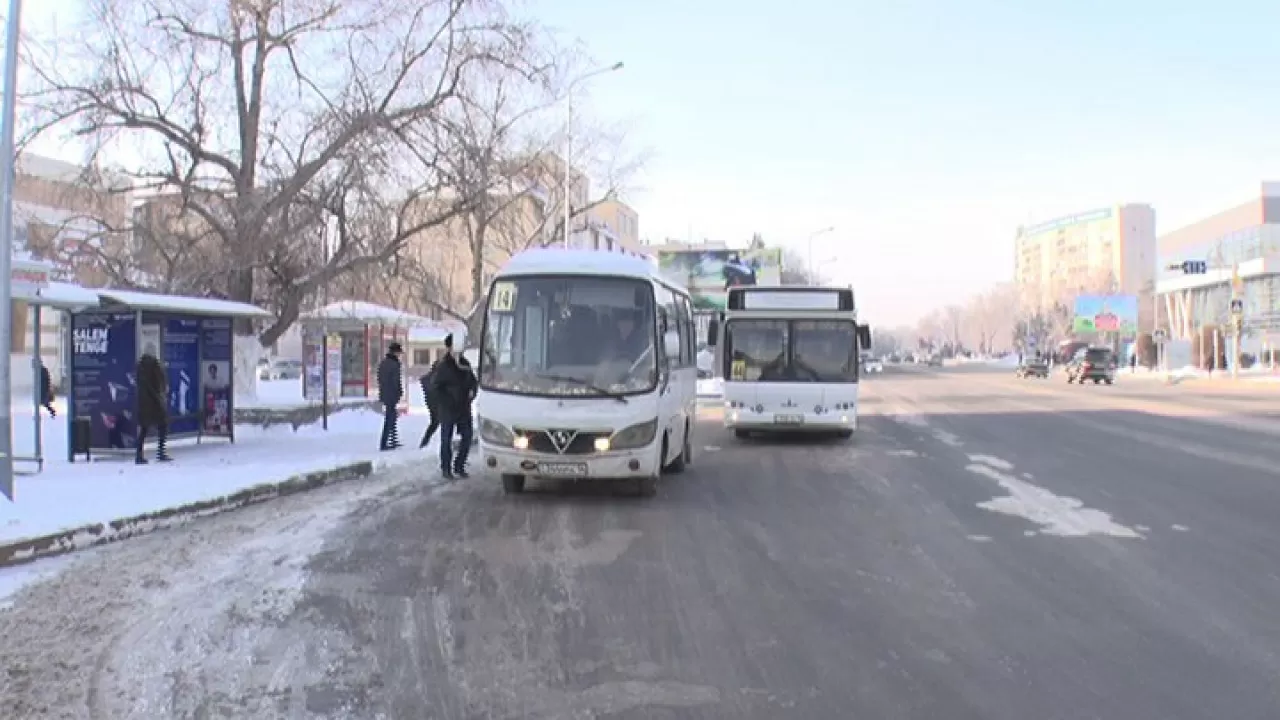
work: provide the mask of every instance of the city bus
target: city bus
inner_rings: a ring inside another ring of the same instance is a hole
[[[528,478],[587,479],[632,479],[640,495],[653,495],[660,473],[681,471],[693,461],[692,431],[696,418],[696,343],[691,298],[686,289],[667,279],[646,258],[596,250],[536,249],[513,256],[495,275],[485,301],[474,354],[479,383],[475,410],[481,465],[487,473],[500,477],[505,493],[522,493]]]
[[[859,324],[852,288],[793,286],[728,288],[726,309],[719,323],[713,323],[708,342],[717,345],[717,358],[724,375],[724,425],[742,439],[756,432],[798,432],[831,433],[851,438],[857,426],[860,353],[870,348],[870,328]]]

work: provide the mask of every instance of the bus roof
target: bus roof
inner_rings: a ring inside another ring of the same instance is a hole
[[[606,251],[556,248],[541,248],[523,251],[510,258],[497,273],[497,277],[557,274],[570,275],[600,275],[655,280],[674,287],[682,292],[687,292],[681,285],[664,276],[657,267],[646,258],[633,255]]]

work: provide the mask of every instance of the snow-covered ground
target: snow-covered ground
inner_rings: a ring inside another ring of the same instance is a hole
[[[304,398],[302,380],[259,380],[257,386],[257,399],[238,403],[239,408],[289,408],[320,404],[320,400],[308,401]],[[415,378],[405,380],[410,408],[421,408],[425,407],[420,385]],[[368,402],[372,397],[341,397],[331,398],[330,402],[334,404],[346,404]]]
[[[416,445],[428,421],[424,415],[411,415],[401,420],[400,435],[405,448],[389,453],[377,451],[381,415],[370,411],[348,411],[330,416],[327,432],[317,424],[294,431],[290,426],[257,427],[238,425],[235,444],[222,439],[209,439],[198,445],[193,440],[171,442],[172,463],[135,466],[131,455],[104,457],[91,463],[66,461],[67,430],[62,406],[56,420],[45,415],[41,421],[45,461],[45,471],[16,479],[16,502],[0,501],[0,542],[39,536],[93,523],[108,521],[211,499],[264,483],[284,480],[296,475],[365,460],[383,465],[421,462],[429,469],[436,468],[435,446],[419,451]],[[34,439],[31,408],[14,408],[14,449],[17,456],[34,454]]]

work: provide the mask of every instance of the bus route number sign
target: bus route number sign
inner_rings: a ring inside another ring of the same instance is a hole
[[[509,313],[513,311],[516,301],[516,292],[515,284],[511,282],[500,282],[495,284],[492,303],[492,310],[502,313]]]
[[[745,360],[733,360],[731,366],[731,380],[736,381],[744,381],[746,377],[747,364]]]

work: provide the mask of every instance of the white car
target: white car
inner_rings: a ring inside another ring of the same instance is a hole
[[[866,359],[864,363],[864,371],[869,374],[881,373],[885,370],[882,361],[877,358]]]

